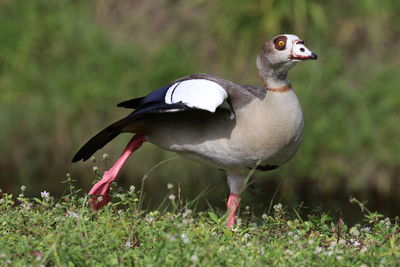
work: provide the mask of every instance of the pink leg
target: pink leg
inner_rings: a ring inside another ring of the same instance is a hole
[[[231,193],[230,194],[227,204],[228,216],[227,227],[232,228],[234,228],[233,227],[237,213],[240,201],[240,196],[239,194]]]
[[[146,140],[145,135],[135,135],[130,141],[121,155],[118,159],[114,166],[104,173],[102,179],[93,186],[89,193],[92,197],[92,202],[91,202],[93,210],[97,210],[101,208],[109,202],[109,191],[111,183],[113,182],[123,166],[131,154],[139,148]],[[98,199],[100,196],[102,199]]]

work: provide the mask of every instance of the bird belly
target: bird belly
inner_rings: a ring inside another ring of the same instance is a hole
[[[228,138],[223,138],[198,142],[190,143],[175,141],[165,142],[161,142],[150,137],[149,141],[165,149],[176,152],[185,157],[193,160],[207,163],[223,169],[242,168],[252,168],[260,160],[260,166],[271,165],[275,165],[279,166],[290,160],[296,152],[300,143],[301,134],[288,140],[285,136],[278,140],[276,138],[272,141],[268,139],[268,131],[264,134],[267,138],[258,142],[259,146],[253,146],[254,143],[244,137],[233,134]]]
[[[169,150],[177,153],[187,158],[197,161],[204,162],[222,169],[253,168],[257,163],[261,166],[279,166],[290,160],[295,154],[299,146],[300,138],[283,145],[278,143],[265,148],[260,147],[251,149],[251,148],[245,145],[245,142],[239,144],[229,139],[225,139],[209,141],[199,144],[186,145],[178,144],[174,144],[168,147],[163,147]]]

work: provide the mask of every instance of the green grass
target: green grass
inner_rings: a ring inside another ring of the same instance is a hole
[[[115,108],[115,103],[144,95],[177,78],[199,72],[215,74],[238,83],[260,84],[255,67],[255,57],[264,41],[279,33],[288,32],[298,34],[320,58],[316,61],[299,64],[290,72],[290,79],[299,97],[305,113],[305,130],[298,154],[290,163],[276,171],[257,176],[282,184],[282,199],[289,202],[300,193],[307,195],[304,184],[311,184],[313,192],[336,199],[344,192],[371,201],[400,204],[400,196],[397,192],[400,169],[400,126],[398,118],[400,74],[398,75],[400,38],[400,2],[396,0],[325,1],[301,0],[228,0],[214,1],[192,0],[174,2],[153,0],[143,1],[102,1],[50,0],[25,1],[21,0],[2,0],[0,4],[0,148],[1,189],[16,194],[21,183],[30,188],[29,194],[37,194],[45,188],[59,196],[64,188],[59,186],[65,172],[70,172],[79,178],[80,188],[88,188],[92,178],[86,164],[70,165],[70,160],[79,147],[99,130],[127,114],[127,110]],[[202,188],[218,180],[222,189],[226,184],[218,170],[182,161],[180,165],[168,164],[156,171],[159,180],[192,185],[187,188]],[[121,183],[138,185],[142,176],[149,168],[168,156],[164,151],[145,145],[124,168],[119,178]],[[110,162],[114,162],[129,137],[120,137],[100,151],[110,153]],[[165,186],[161,183],[151,183],[145,188],[157,193]],[[263,186],[268,191],[275,191],[275,186]]]
[[[70,193],[57,200],[43,192],[41,197],[31,198],[24,197],[24,191],[16,198],[8,194],[3,194],[0,200],[0,266],[250,266],[396,266],[400,265],[400,252],[399,223],[398,218],[391,220],[369,210],[354,198],[351,202],[358,204],[365,214],[364,222],[351,227],[347,225],[341,220],[334,219],[323,213],[302,214],[302,208],[284,207],[280,204],[274,205],[270,211],[260,217],[253,216],[250,207],[242,208],[238,221],[233,230],[224,227],[225,217],[222,211],[211,210],[204,212],[196,212],[194,203],[183,203],[178,196],[172,200],[168,197],[175,192],[173,187],[157,211],[145,212],[140,208],[141,194],[132,187],[126,192],[113,193],[112,202],[95,214],[90,208],[87,196],[80,196],[68,177]]]

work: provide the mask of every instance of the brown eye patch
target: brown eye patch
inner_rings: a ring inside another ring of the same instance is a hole
[[[274,41],[275,48],[278,50],[284,50],[286,48],[287,38],[286,36],[279,36],[275,38]]]

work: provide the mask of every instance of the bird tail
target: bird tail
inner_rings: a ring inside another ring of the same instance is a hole
[[[72,162],[76,162],[81,160],[85,161],[91,157],[96,151],[102,148],[116,137],[121,133],[123,128],[129,123],[127,122],[132,122],[129,117],[118,121],[112,124],[106,128],[101,131],[89,140],[86,144],[82,146],[72,159]]]

